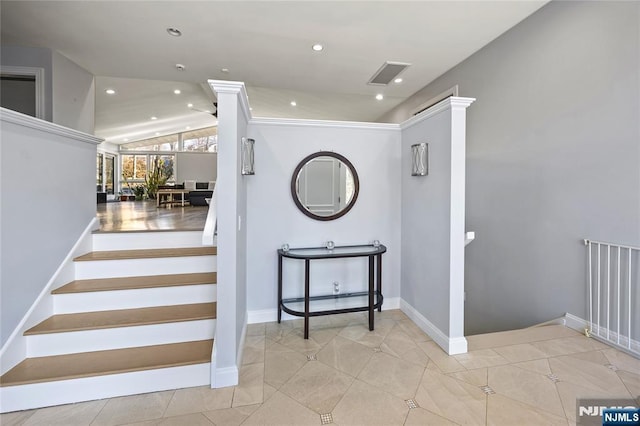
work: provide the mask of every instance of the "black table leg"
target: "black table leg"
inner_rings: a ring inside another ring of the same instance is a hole
[[[278,310],[277,319],[278,323],[281,323],[282,309],[282,267],[283,259],[281,255],[279,253],[278,258]]]
[[[310,260],[305,258],[305,293],[304,302],[305,306],[304,325],[304,339],[308,339],[309,335],[309,309],[310,277]]]
[[[377,291],[378,295],[382,295],[382,256],[383,255],[379,254],[375,257],[377,258]],[[382,305],[381,303],[377,311],[381,312]]]
[[[369,300],[368,310],[369,312],[369,327],[370,331],[374,331],[374,256],[369,256],[369,288],[368,292]]]

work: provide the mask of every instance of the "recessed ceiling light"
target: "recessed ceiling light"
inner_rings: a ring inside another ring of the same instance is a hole
[[[155,132],[155,135],[158,136],[160,135],[160,132]]]
[[[193,106],[193,104],[192,103],[188,103],[187,106],[188,108],[192,108]]]
[[[181,90],[179,89],[175,89],[174,92],[174,94],[178,95],[181,94]]]
[[[322,51],[324,47],[323,46],[322,44],[317,43],[312,46],[312,49],[317,52]]]
[[[176,28],[171,27],[166,29],[167,33],[171,35],[172,36],[178,37],[182,35],[181,31]]]
[[[253,108],[252,107],[248,108],[251,110],[249,111],[253,111]]]
[[[402,82],[404,80],[401,78],[396,78],[394,81],[394,83],[398,84]]]
[[[379,101],[384,99],[384,96],[381,94],[378,94],[374,97]]]
[[[155,116],[151,116],[150,119],[153,120],[157,120],[157,117]]]
[[[291,101],[290,104],[292,106],[296,106],[297,105],[296,101]]]
[[[186,66],[182,64],[179,64],[179,63],[175,65],[176,69],[179,71],[184,71],[186,68]]]
[[[124,138],[123,140],[124,142],[128,142],[130,140],[128,138]]]
[[[105,93],[109,95],[113,95],[117,92],[113,89],[110,88],[105,90]]]
[[[191,128],[190,126],[186,126],[185,129],[188,130]]]
[[[221,72],[225,73],[229,73],[229,69],[227,68],[223,68],[222,67]]]

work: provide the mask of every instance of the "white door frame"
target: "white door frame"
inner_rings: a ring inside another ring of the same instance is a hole
[[[0,65],[0,74],[3,75],[28,76],[33,76],[35,79],[35,110],[36,118],[45,120],[45,91],[44,72],[44,68],[38,67],[26,67],[20,66]]]

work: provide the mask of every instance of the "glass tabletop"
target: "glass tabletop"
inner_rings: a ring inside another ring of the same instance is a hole
[[[375,255],[386,252],[386,247],[383,245],[376,246],[370,245],[359,245],[355,246],[337,246],[332,249],[328,249],[325,247],[303,248],[293,248],[286,251],[279,249],[278,253],[285,257],[306,259],[311,258],[349,257]]]

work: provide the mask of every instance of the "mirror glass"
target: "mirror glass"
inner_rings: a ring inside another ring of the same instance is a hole
[[[291,189],[294,202],[303,213],[316,220],[332,220],[341,217],[351,209],[357,198],[359,190],[359,182],[357,174],[352,164],[342,155],[331,152],[321,151],[308,156],[299,163],[292,176]]]

